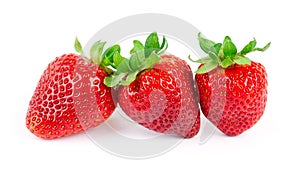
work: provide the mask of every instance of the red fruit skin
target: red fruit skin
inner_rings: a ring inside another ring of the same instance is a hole
[[[197,84],[200,100],[201,109],[205,117],[208,119],[224,133],[229,136],[237,136],[253,126],[260,119],[264,112],[267,100],[267,84],[268,86],[266,70],[263,65],[252,61],[251,65],[245,65],[241,66],[236,64],[225,69],[219,67],[205,74],[196,74],[195,79]]]
[[[158,63],[153,66],[153,68],[142,71],[137,77],[135,81],[128,86],[124,86],[120,88],[118,97],[120,106],[125,113],[136,122],[149,129],[158,132],[168,134],[174,134],[182,137],[189,138],[194,136],[199,132],[200,124],[200,112],[194,85],[193,76],[189,65],[184,61],[172,55],[163,55]]]
[[[103,84],[103,81],[107,74],[101,67],[87,61],[81,56],[74,54],[66,54],[56,58],[53,62],[51,62],[41,77],[30,102],[26,118],[26,126],[32,133],[39,137],[47,139],[52,139],[74,134],[99,125],[105,121],[111,114],[114,111],[115,107],[111,93],[111,89]]]

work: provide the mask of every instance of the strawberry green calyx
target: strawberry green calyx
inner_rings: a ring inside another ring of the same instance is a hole
[[[93,62],[94,63],[98,65],[100,65],[103,58],[102,55],[103,49],[105,45],[106,42],[104,42],[98,41],[94,43],[90,50],[90,55],[91,59]]]
[[[203,64],[196,72],[197,74],[201,74],[206,73],[214,69],[219,66],[223,67],[221,68],[226,68],[230,66],[235,64],[242,65],[251,65],[251,60],[245,55],[251,52],[257,51],[261,51],[262,52],[266,50],[270,47],[271,43],[270,41],[265,47],[261,48],[257,48],[256,45],[256,40],[255,38],[251,41],[239,52],[237,52],[237,49],[235,45],[229,36],[226,36],[223,41],[223,43],[216,43],[210,40],[206,39],[201,36],[201,33],[199,33],[198,36],[200,47],[208,56],[195,61],[190,58],[190,55],[189,58],[191,61]]]
[[[138,40],[134,40],[133,43],[134,47],[130,51],[130,55],[131,55],[129,59],[123,57],[116,52],[112,58],[112,62],[110,63],[114,69],[114,74],[109,76],[104,79],[104,84],[110,87],[120,85],[127,86],[136,79],[137,74],[144,70],[152,67],[156,63],[160,61],[159,55],[163,53],[168,47],[167,39],[164,37],[161,45],[160,45],[158,36],[156,32],[152,32],[147,38],[144,44]]]
[[[84,52],[83,51],[82,46],[77,37],[75,39],[74,47],[76,51],[77,52],[82,56],[84,56]]]
[[[93,63],[102,67],[106,72],[110,73],[112,72],[111,67],[114,68],[115,68],[120,61],[116,60],[118,58],[123,58],[120,54],[121,50],[120,46],[116,44],[108,48],[103,52],[106,42],[105,41],[101,41],[99,40],[94,43],[90,50],[90,59]],[[76,37],[74,45],[76,51],[83,57],[85,57],[82,47],[82,46],[77,37]]]

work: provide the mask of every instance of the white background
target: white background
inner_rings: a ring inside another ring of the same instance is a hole
[[[201,168],[258,168],[263,167],[300,168],[298,154],[300,150],[299,127],[299,81],[299,51],[299,6],[296,1],[287,0],[283,1],[264,1],[260,0],[242,1],[223,0],[190,1],[186,0],[182,2],[155,0],[144,2],[140,1],[56,1],[12,1],[0,1],[0,46],[1,52],[0,73],[1,77],[0,90],[0,127],[1,131],[0,148],[0,168],[11,168],[15,167],[24,168],[104,168],[108,167],[137,168],[175,167],[180,168],[194,167]],[[225,35],[230,35],[240,48],[255,36],[260,46],[272,40],[272,45],[267,52],[253,54],[252,58],[261,62],[266,66],[269,77],[269,93],[267,106],[264,116],[252,129],[237,137],[227,137],[217,132],[205,145],[198,145],[198,137],[185,141],[169,152],[161,156],[145,160],[130,160],[114,156],[97,147],[84,133],[56,140],[42,140],[31,134],[25,127],[25,117],[29,101],[42,72],[48,63],[58,56],[64,53],[74,52],[73,45],[74,37],[77,35],[83,43],[88,41],[96,32],[109,23],[126,16],[147,12],[163,13],[176,16],[193,24],[208,37],[217,41],[221,41]]]

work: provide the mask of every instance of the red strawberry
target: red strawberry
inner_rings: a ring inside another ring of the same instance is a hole
[[[111,88],[103,84],[104,78],[109,75],[104,69],[99,66],[100,63],[96,61],[98,56],[102,54],[102,49],[105,43],[98,41],[92,48],[91,53],[94,63],[87,59],[79,55],[73,54],[66,54],[56,58],[54,61],[49,64],[40,79],[30,103],[26,118],[26,126],[32,133],[41,138],[52,139],[77,133],[82,131],[99,125],[107,119],[115,109],[115,104],[112,98]],[[76,39],[75,48],[82,54],[81,44]]]
[[[202,37],[199,32],[200,48],[210,56],[197,60],[201,63],[195,77],[199,92],[201,109],[206,118],[208,119],[224,133],[230,136],[235,136],[240,134],[254,125],[262,116],[266,105],[267,97],[267,75],[264,66],[258,63],[252,61],[244,56],[248,53],[254,51],[265,51],[270,45],[270,43],[263,48],[255,48],[256,44],[256,40],[255,39],[245,46],[241,52],[237,53],[237,49],[228,36],[224,40],[223,44],[219,43],[215,43]]]
[[[162,53],[157,50],[163,49],[166,42],[165,38],[162,46],[159,45],[157,33],[152,33],[147,39],[144,47],[142,43],[138,41],[134,41],[134,47],[131,52],[132,56],[129,60],[124,59],[123,61],[117,69],[117,74],[110,78],[106,78],[106,82],[117,84],[121,81],[122,86],[119,90],[118,96],[120,106],[127,115],[142,126],[160,133],[175,134],[187,138],[192,137],[198,133],[200,126],[200,111],[197,102],[194,85],[193,76],[190,68],[186,62],[173,55],[164,55],[159,58],[156,53]],[[126,76],[125,80],[121,79]]]

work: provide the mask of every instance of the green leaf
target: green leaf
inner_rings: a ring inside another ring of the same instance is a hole
[[[160,48],[161,49],[163,49],[166,44],[167,44],[167,40],[166,40],[165,36],[163,36],[163,40],[161,45]]]
[[[234,62],[240,65],[250,65],[251,64],[251,60],[249,58],[242,56],[238,56],[240,57],[234,58]]]
[[[221,62],[221,66],[224,68],[226,68],[234,64],[234,63],[230,57],[228,57]]]
[[[121,56],[119,52],[117,51],[116,51],[113,56],[113,59],[114,67],[117,67],[125,58]]]
[[[202,64],[204,65],[200,67],[195,73],[199,74],[203,74],[208,72],[214,69],[218,66],[218,63],[214,61],[209,62],[204,64]]]
[[[140,41],[136,40],[133,41],[134,47],[130,50],[130,54],[132,54],[137,51],[143,51],[144,50],[144,46],[143,45]]]
[[[163,53],[167,50],[168,46],[168,43],[164,35],[163,37],[163,41],[161,47],[160,45],[160,50],[157,54],[159,55]]]
[[[119,52],[120,54],[121,50],[119,45],[114,45],[105,50],[104,55],[103,53],[103,57],[105,57],[111,61],[109,62],[113,62],[113,56],[115,52]]]
[[[133,72],[128,74],[126,78],[126,80],[121,81],[121,84],[125,86],[127,86],[131,84],[136,78],[136,77],[139,72],[140,71],[135,71]]]
[[[79,41],[77,37],[76,37],[74,45],[74,47],[76,51],[77,52],[82,56],[84,56],[83,53],[82,47],[80,42]]]
[[[154,32],[150,34],[147,38],[145,42],[145,48],[148,49],[160,49],[159,41],[158,36],[156,32]]]
[[[105,51],[102,56],[101,61],[100,59],[101,65],[102,67],[113,66],[114,66],[113,55],[114,57],[115,52],[119,52],[120,54],[120,50],[121,50],[119,45],[114,45],[112,46],[105,50]]]
[[[220,43],[218,43],[213,46],[215,54],[218,56],[220,50],[222,46],[222,44]]]
[[[241,51],[240,54],[243,55],[248,54],[246,53],[252,52],[256,45],[256,39],[255,38],[247,44]]]
[[[265,47],[261,48],[254,48],[253,51],[259,51],[264,52],[265,51],[270,47],[271,43],[270,41]]]
[[[202,37],[200,31],[198,35],[199,45],[200,43],[200,48],[206,53],[208,53],[215,44],[216,43],[212,41],[204,38]]]
[[[227,56],[231,57],[235,57],[237,53],[237,49],[233,42],[231,40],[229,36],[226,36],[223,43],[223,52],[225,57]]]
[[[129,60],[129,63],[130,67],[133,71],[138,70],[138,69],[145,60],[145,57],[143,51],[136,51],[136,52],[132,54]]]
[[[160,57],[154,52],[153,51],[147,59],[146,57],[145,63],[143,69],[147,69],[151,67],[155,64],[160,61]]]
[[[156,32],[154,32],[150,34],[147,38],[145,42],[145,57],[147,58],[152,52],[153,51],[155,50],[156,51],[160,49],[160,46],[158,36]]]
[[[220,63],[221,62],[219,57],[213,52],[210,52],[208,53],[210,58],[214,61],[218,63]]]
[[[105,77],[104,82],[105,85],[109,87],[113,87],[119,84],[126,75],[126,73],[121,73],[123,74],[113,75]]]
[[[119,62],[119,65],[117,67],[117,72],[116,73],[118,74],[132,72],[132,71],[129,65],[129,60],[126,58],[124,58],[120,64]]]
[[[207,63],[212,61],[212,58],[208,56],[208,57],[201,58],[197,60],[192,60],[189,54],[188,58],[190,61],[198,63]]]
[[[100,65],[100,64],[102,60],[102,55],[103,49],[105,45],[106,42],[105,42],[98,41],[94,43],[90,50],[90,55],[92,60],[94,64]]]
[[[105,57],[105,55],[102,59],[101,64],[102,67],[106,67],[112,65],[113,65],[113,63],[109,57]]]

